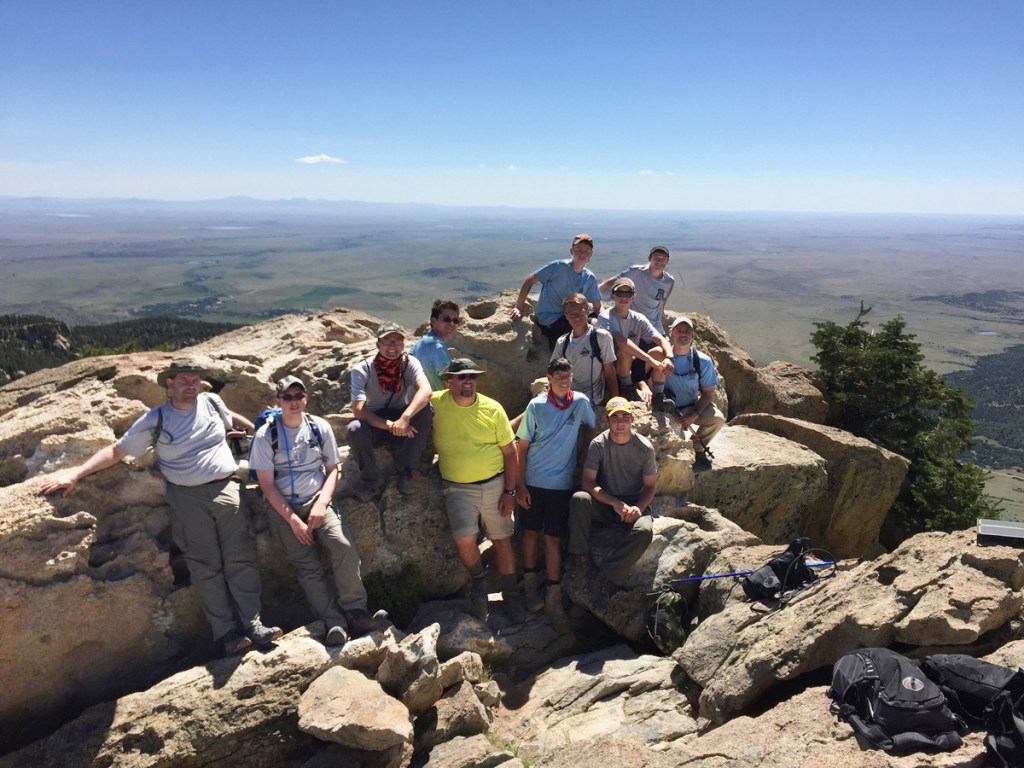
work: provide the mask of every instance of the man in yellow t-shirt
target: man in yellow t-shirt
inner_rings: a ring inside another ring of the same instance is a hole
[[[522,617],[522,597],[516,581],[516,562],[511,540],[514,529],[512,517],[516,504],[517,456],[514,445],[514,435],[505,411],[497,401],[476,392],[477,378],[484,373],[471,359],[455,359],[443,373],[448,388],[432,395],[431,402],[434,412],[433,438],[438,455],[447,515],[459,557],[472,577],[471,601],[473,613],[482,620],[486,619],[488,606],[486,571],[481,561],[478,540],[481,525],[492,544],[507,610],[514,619]]]

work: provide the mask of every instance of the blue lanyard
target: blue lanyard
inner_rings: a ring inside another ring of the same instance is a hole
[[[294,477],[290,455],[290,450],[288,443],[287,435],[285,426],[282,419],[281,424],[281,435],[288,467],[291,492],[290,498],[292,499],[296,498],[295,490]]]

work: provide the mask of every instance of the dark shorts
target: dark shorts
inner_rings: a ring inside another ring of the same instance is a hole
[[[647,380],[650,376],[650,371],[648,370],[646,361],[640,359],[634,358],[632,362],[630,374],[632,383],[635,387],[639,382]],[[656,343],[646,341],[642,339],[637,343],[641,349],[646,352],[653,348],[659,347]]]
[[[547,339],[549,343],[549,349],[554,350],[558,338],[566,333],[570,332],[572,329],[567,320],[563,316],[548,326],[538,323],[540,330]]]
[[[556,490],[527,486],[531,496],[531,509],[519,508],[520,521],[524,530],[537,531],[543,531],[546,535],[559,538],[564,537],[567,531],[570,502],[574,492],[570,490]]]

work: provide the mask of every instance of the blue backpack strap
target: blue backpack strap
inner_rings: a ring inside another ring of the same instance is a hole
[[[322,456],[324,455],[323,442],[323,437],[320,429],[310,414],[303,412],[304,418],[317,442],[317,444]]]

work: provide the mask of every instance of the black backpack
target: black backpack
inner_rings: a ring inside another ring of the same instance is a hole
[[[1024,763],[1024,667],[1012,676],[1005,687],[993,698],[987,724],[988,732],[985,738],[986,749],[990,764],[999,768],[1020,768]]]
[[[935,654],[927,657],[921,661],[920,668],[942,691],[951,710],[969,723],[982,724],[987,722],[991,704],[997,694],[1005,688],[1015,673],[1012,669],[980,660],[965,654]]]
[[[913,661],[886,648],[870,648],[851,652],[840,658],[833,667],[832,684],[827,693],[833,700],[832,711],[852,726],[862,748],[876,748],[895,754],[924,750],[952,751],[962,744],[959,730],[966,730],[964,723],[950,711],[942,692]]]
[[[742,583],[743,590],[750,600],[770,604],[784,603],[795,593],[815,582],[819,578],[806,563],[806,556],[813,551],[807,538],[799,538],[792,542],[786,550],[773,558],[765,565],[746,576]],[[828,563],[834,565],[834,560]]]

